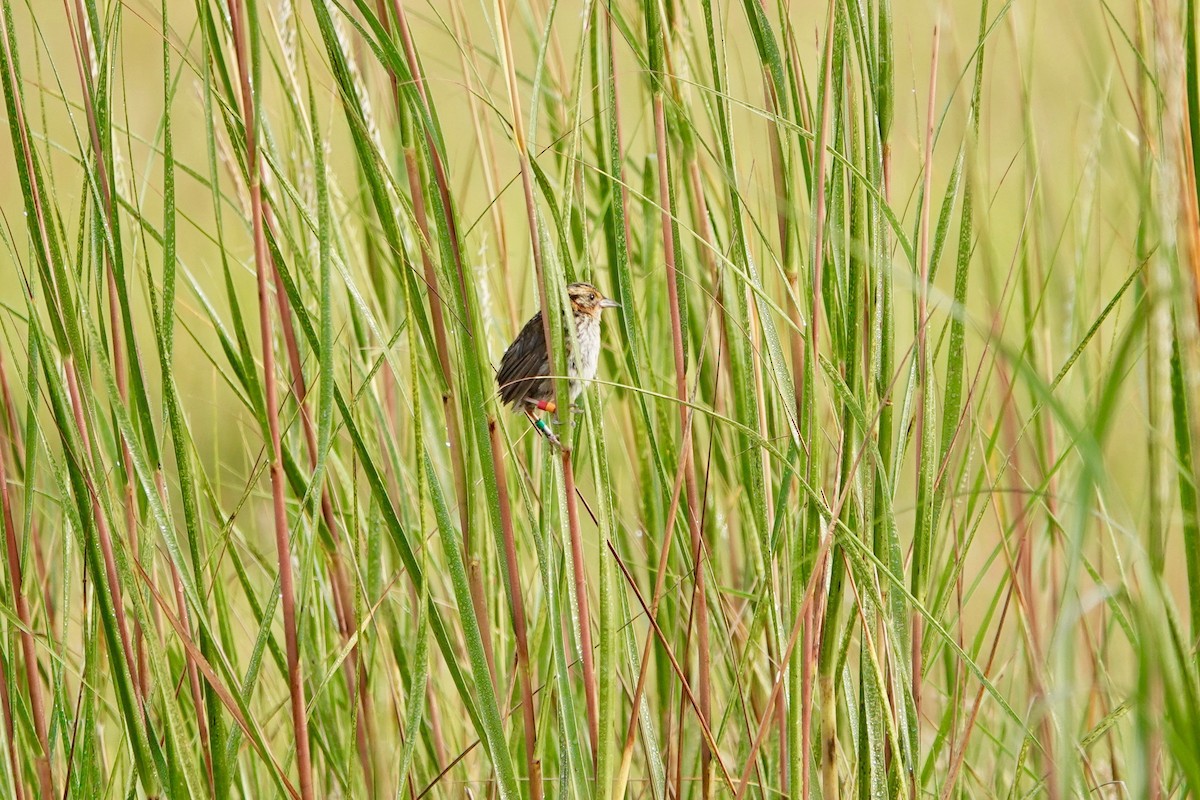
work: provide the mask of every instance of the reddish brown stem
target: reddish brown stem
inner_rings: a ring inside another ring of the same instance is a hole
[[[658,638],[681,685],[683,695],[694,710],[700,714],[698,701],[690,686],[686,676],[655,617],[650,614],[650,608],[643,597],[627,567],[617,553],[611,540],[606,542],[608,548],[622,574],[632,590],[650,624],[653,634]],[[711,753],[715,754],[718,767],[728,788],[733,789],[732,778],[717,750],[714,735],[706,722],[701,718],[702,739],[707,745]]]
[[[405,151],[406,166],[414,215],[421,237],[420,245],[425,282],[430,296],[430,309],[439,361],[444,381],[443,406],[457,493],[464,554],[468,565],[477,563],[472,545],[470,511],[462,438],[453,390],[452,369],[442,307],[442,298],[432,260],[431,241],[419,166],[415,151],[409,146]],[[455,214],[442,155],[422,115],[414,112],[417,126],[422,130],[446,228],[445,233],[458,279],[460,296],[465,304],[467,296],[466,270],[462,258]],[[401,0],[390,0],[394,19],[411,76],[420,100],[420,110],[427,114],[429,107],[422,72]],[[494,657],[486,597],[479,569],[469,569],[468,578],[472,602],[491,675],[495,676]],[[445,764],[445,753],[442,747],[436,707],[431,704],[431,721],[435,743],[440,751],[439,760]],[[472,314],[464,313],[462,317],[468,340],[475,341],[476,334]],[[394,95],[399,115],[409,113],[402,108],[398,85]],[[388,24],[388,14],[380,13],[381,18]],[[384,0],[378,0],[378,7],[383,11]]]
[[[93,86],[86,76],[92,57],[86,16],[81,0],[74,0],[76,29],[73,47],[81,84],[84,104],[94,158],[99,191],[109,236],[116,237],[113,202],[93,96]],[[128,371],[126,366],[123,331],[124,318],[121,309],[111,246],[103,248],[106,270],[110,324],[109,332],[118,394],[122,405],[129,407]],[[130,549],[135,555],[139,553],[134,489],[135,481],[130,444],[121,436],[122,464],[125,478],[124,505],[126,529]],[[144,703],[149,691],[149,680],[141,622],[135,622],[135,644],[136,660],[131,663],[140,700]],[[69,20],[72,16],[68,1],[64,0],[64,10]]]
[[[290,698],[302,800],[311,800],[314,795],[304,689],[298,642],[294,583],[285,495],[275,359],[270,310],[270,291],[268,280],[270,261],[266,243],[261,187],[263,176],[257,148],[256,112],[250,80],[251,68],[242,0],[228,0],[240,83],[247,166],[250,188],[266,409],[271,451],[270,471],[274,514],[274,529],[279,568]]]
[[[498,501],[504,544],[504,556],[510,590],[510,609],[516,641],[516,649],[522,706],[527,770],[532,800],[541,800],[543,793],[540,771],[540,763],[536,754],[536,718],[530,672],[528,641],[524,604],[516,551],[515,535],[512,523],[507,481],[502,458],[497,424],[495,418],[489,418],[488,424],[494,471],[497,479]]]
[[[8,677],[7,670],[0,663],[0,708],[2,708],[4,729],[8,744],[8,753],[13,785],[15,800],[25,800],[24,782],[22,781],[17,751],[11,701],[8,688]]]
[[[598,709],[596,680],[594,670],[586,574],[571,452],[568,445],[561,448],[561,456],[579,625],[581,655],[592,756],[595,764],[598,752]],[[551,329],[551,303],[548,293],[538,223],[532,171],[522,117],[515,68],[511,61],[512,45],[505,2],[501,0],[497,5],[508,90],[513,116],[514,136],[519,156],[521,178],[530,233],[531,249],[537,279],[544,339],[547,353],[553,353]],[[568,406],[558,394],[559,382],[555,381],[556,405],[563,408]]]
[[[572,451],[565,446],[561,451],[561,455],[567,511],[579,628],[585,695],[593,760],[596,760],[599,742],[597,689],[594,664],[586,572],[572,460]]]
[[[621,761],[613,795],[617,797],[623,796],[630,768],[634,738],[637,728],[640,706],[649,672],[650,650],[654,637],[648,634],[642,651],[638,680],[631,701],[631,715],[627,726]],[[648,613],[656,616],[666,582],[671,545],[674,539],[675,524],[683,482],[682,463],[676,473],[657,563],[655,584]],[[691,425],[685,432],[685,444],[690,447]]]
[[[278,265],[272,256],[271,267],[279,308],[280,322],[292,378],[292,388],[299,411],[309,459],[309,468],[315,472],[318,457],[316,434],[306,402],[307,388],[287,294]],[[327,485],[322,485],[320,493],[321,516],[332,542],[328,554],[335,613],[343,643],[349,642],[356,632],[357,624],[353,615],[353,596],[340,551],[341,539],[336,525],[332,497]],[[361,713],[356,720],[356,744],[368,796],[374,796],[374,782],[370,747],[373,712],[369,693],[359,685],[365,682],[365,668],[360,647],[355,643],[348,658],[343,662],[342,670],[350,699],[359,701]],[[270,206],[264,206],[265,227],[277,241]]]
[[[206,745],[203,754],[210,791],[215,789],[212,756],[215,748],[221,745],[210,738],[205,706],[203,702],[199,674],[195,661],[185,647],[185,661],[189,684],[200,740]],[[192,629],[181,575],[175,561],[167,558],[179,619],[191,636]],[[155,475],[155,484],[160,501],[165,508],[167,495],[162,472],[158,471]],[[158,606],[154,604],[153,609],[157,614]]]
[[[53,797],[55,793],[49,756],[50,752],[43,699],[30,614],[24,591],[20,553],[6,471],[7,454],[9,449],[7,441],[0,441],[0,500],[2,507],[6,553],[15,609],[20,625],[20,638],[31,712],[41,752],[35,756],[41,797]],[[7,681],[3,681],[5,692],[3,700],[5,721],[9,731],[9,743],[13,744],[11,714],[7,692]],[[14,757],[13,776],[19,787],[19,774]]]
[[[122,599],[121,586],[117,572],[112,540],[106,519],[100,506],[96,487],[92,486],[89,477],[88,484],[98,539],[104,563],[105,576],[108,583],[122,649],[127,666],[132,672],[135,663]],[[68,357],[63,365],[74,419],[82,446],[82,452],[90,455],[92,447],[82,403],[76,367],[73,358]]]
[[[425,280],[429,296],[436,346],[443,377],[443,407],[457,494],[464,556],[468,569],[468,582],[473,608],[480,631],[490,674],[495,678],[494,656],[486,596],[471,535],[472,529],[463,447],[453,390],[453,375],[438,283],[430,251],[431,238],[426,216],[419,166],[413,148],[405,147],[405,158],[414,215],[421,237],[420,247]],[[417,125],[423,130],[442,209],[452,257],[457,270],[460,293],[465,302],[467,295],[466,278],[444,164],[439,150],[422,116],[418,114]],[[391,0],[395,20],[410,71],[424,110],[428,111],[428,102],[417,56],[401,0]],[[472,316],[466,312],[463,316],[469,339],[475,339]],[[408,113],[398,106],[398,114]]]
[[[466,500],[466,482],[465,466],[461,450],[461,437],[453,387],[453,376],[449,342],[445,324],[441,293],[431,254],[431,236],[428,224],[419,165],[414,147],[405,147],[404,152],[405,164],[414,216],[421,239],[419,244],[421,255],[424,279],[429,295],[429,306],[437,354],[443,380],[442,403],[448,438],[451,443],[451,455],[457,495],[459,499],[460,524],[463,533],[465,553],[470,554],[470,525],[468,504]]]
[[[221,682],[213,668],[205,658],[182,621],[176,618],[169,608],[167,601],[149,581],[147,573],[139,562],[134,561],[134,565],[150,592],[152,599],[158,607],[162,615],[175,632],[181,643],[191,656],[199,671],[254,749],[278,776],[288,796],[294,800],[300,797],[288,778],[279,762],[271,752],[260,745],[261,736],[255,736],[254,732],[228,687]]]
[[[662,93],[656,93],[653,100],[654,121],[658,171],[658,183],[665,265],[672,334],[672,350],[675,369],[675,386],[679,413],[681,442],[686,440],[689,417],[689,400],[680,308],[679,304],[678,269],[675,258],[674,221],[671,214],[669,173],[664,103]],[[697,632],[698,688],[699,697],[698,710],[702,727],[707,727],[711,718],[710,667],[707,602],[703,562],[704,546],[699,515],[700,504],[692,448],[681,448],[680,455],[684,479],[686,506],[685,512],[691,539],[695,609],[694,620]],[[711,792],[709,766],[713,755],[707,741],[701,745],[701,762],[703,794],[707,798]]]

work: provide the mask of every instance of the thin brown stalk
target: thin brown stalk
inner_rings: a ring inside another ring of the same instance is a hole
[[[447,427],[452,443],[452,453],[460,453],[456,444],[460,442],[454,396],[451,389],[453,374],[441,295],[431,252],[432,241],[427,219],[421,176],[415,148],[407,145],[404,149],[404,157],[414,218],[421,237],[420,250],[425,283],[430,296],[430,313],[439,365],[446,387],[442,395],[443,407]],[[461,453],[455,459],[456,481],[465,482],[465,476],[457,474],[463,469]]]
[[[0,442],[0,501],[2,507],[6,553],[15,610],[20,624],[20,639],[31,713],[40,750],[35,756],[40,797],[55,797],[45,710],[38,670],[38,664],[28,603],[24,592],[22,568],[6,468],[9,445],[5,436]],[[4,713],[10,747],[14,747],[11,713],[5,679]],[[13,776],[19,787],[20,781],[14,753]]]
[[[37,234],[34,238],[40,250],[39,256],[46,268],[50,269],[54,261],[51,247],[46,211],[37,180],[31,180],[29,186],[29,203],[32,209]],[[33,152],[20,93],[14,92],[12,100],[15,112],[14,118],[20,154],[27,174],[36,175]],[[91,452],[79,394],[74,360],[69,355],[63,363],[75,422],[79,428],[85,452]],[[51,779],[45,721],[44,705],[40,701],[40,687],[36,682],[36,667],[34,680],[30,682],[31,704],[46,760],[46,778]],[[93,491],[92,503],[100,536],[100,542],[105,558],[105,565],[111,576],[115,574],[111,543],[106,524]],[[114,611],[127,666],[133,664],[130,652],[124,612],[118,584],[109,587],[113,593]],[[0,12],[0,45],[4,50],[7,72],[6,79],[11,86],[18,85],[10,43],[7,15]],[[27,656],[25,660],[27,671],[37,662]],[[49,785],[53,797],[52,780]],[[34,707],[34,696],[39,700]]]
[[[663,242],[672,335],[672,350],[675,369],[675,387],[679,410],[681,441],[685,440],[689,417],[687,379],[687,365],[683,347],[683,336],[678,294],[678,267],[675,260],[674,228],[670,208],[670,178],[668,164],[664,103],[662,93],[656,93],[653,100],[656,149],[658,164],[658,184]],[[710,665],[707,601],[703,563],[704,547],[699,515],[700,506],[692,448],[680,449],[685,488],[686,514],[691,541],[695,611],[694,615],[697,637],[699,712],[701,725],[707,727],[711,718]],[[707,798],[711,792],[709,769],[713,754],[708,742],[703,742],[701,752],[701,762],[703,793]]]
[[[649,672],[650,650],[654,639],[653,635],[648,635],[642,650],[638,680],[631,699],[631,712],[625,735],[622,757],[615,784],[614,797],[623,797],[627,783],[641,702]],[[671,546],[674,539],[675,524],[683,483],[682,463],[675,476],[658,558],[655,584],[648,613],[656,616],[665,587]],[[685,443],[690,445],[691,425],[685,432]]]
[[[315,471],[318,460],[316,433],[307,404],[307,387],[289,301],[278,265],[272,256],[271,267],[279,308],[280,322],[292,379],[292,390],[298,407],[308,454],[310,470]],[[343,643],[350,643],[359,626],[353,615],[354,601],[341,551],[341,537],[334,513],[332,496],[327,485],[320,486],[320,507],[322,519],[331,539],[332,547],[328,550],[330,579],[333,591],[334,609]],[[368,796],[374,796],[374,776],[371,746],[374,715],[369,693],[365,688],[366,680],[365,664],[359,644],[355,640],[348,658],[343,661],[342,670],[349,697],[359,703],[361,713],[356,716],[355,735],[357,750]],[[270,206],[264,206],[266,230],[278,241]]]
[[[416,149],[412,144],[405,143],[404,158],[414,218],[420,237],[419,245],[425,285],[429,295],[430,316],[434,334],[435,346],[443,379],[442,401],[448,436],[451,443],[451,456],[459,502],[460,520],[467,554],[471,552],[468,546],[470,526],[467,514],[465,467],[461,450],[461,441],[453,384],[453,377],[449,340],[446,330],[443,301],[432,257],[432,239],[425,206],[424,193]],[[410,114],[397,97],[397,114],[402,117]],[[432,140],[428,140],[430,151],[436,153]],[[396,15],[402,14],[397,0]],[[415,55],[410,68],[416,69]],[[402,22],[400,28],[407,33],[407,27]],[[418,81],[418,85],[424,97],[422,84]]]
[[[215,790],[212,755],[219,743],[214,741],[210,736],[206,712],[206,707],[203,703],[198,668],[190,653],[185,648],[185,661],[189,684],[200,741],[206,745],[203,754],[210,791]],[[174,559],[167,558],[179,618],[191,636],[192,628],[181,575]],[[160,502],[165,508],[167,495],[162,470],[155,472],[155,483]],[[157,615],[158,606],[154,604],[153,609]]]
[[[229,688],[220,680],[211,664],[206,660],[184,623],[171,612],[168,602],[150,581],[148,575],[140,562],[135,561],[134,566],[138,571],[138,575],[147,586],[153,600],[187,652],[191,655],[198,670],[223,704],[250,744],[278,776],[289,797],[293,800],[303,800],[289,780],[277,758],[261,745],[262,736],[256,736],[250,725],[250,721],[243,715]]]
[[[429,294],[429,303],[436,349],[443,380],[442,403],[457,494],[464,553],[467,560],[469,585],[474,612],[482,631],[489,631],[487,605],[479,563],[472,544],[466,473],[458,415],[453,387],[453,376],[440,289],[431,254],[431,242],[419,165],[415,148],[409,144],[403,148],[414,218],[421,237],[420,248],[425,283]],[[489,669],[494,681],[496,673],[492,637],[486,634],[482,639]],[[403,109],[398,109],[398,113],[408,113]]]
[[[8,754],[15,800],[25,800],[25,789],[21,775],[17,751],[17,747],[11,702],[8,686],[8,675],[3,663],[0,663],[0,707],[3,713],[3,721],[6,740],[8,744]]]
[[[251,68],[244,15],[246,10],[241,0],[228,0],[240,84],[247,167],[250,189],[266,408],[271,450],[270,470],[274,516],[274,529],[280,574],[281,604],[283,608],[286,654],[293,726],[297,749],[296,758],[302,800],[311,800],[314,796],[310,748],[308,739],[306,706],[297,632],[294,582],[285,495],[278,401],[278,393],[268,279],[270,260],[267,250],[261,189],[263,174],[258,157],[256,111],[250,80]]]
[[[133,671],[135,663],[122,599],[121,586],[117,572],[112,539],[106,518],[100,506],[98,492],[88,476],[87,480],[100,549],[103,557],[105,573],[116,619],[121,647],[128,668]],[[68,356],[63,364],[74,421],[82,444],[82,453],[90,455],[93,449],[79,388],[80,383],[73,357]]]
[[[93,86],[88,73],[92,59],[87,19],[81,0],[74,0],[75,9],[74,18],[76,26],[72,43],[81,85],[84,104],[95,164],[99,192],[103,201],[102,206],[110,238],[116,235],[113,202],[93,96]],[[104,246],[110,323],[109,329],[114,369],[120,402],[128,409],[129,403],[128,373],[123,333],[125,321],[121,309],[111,247]],[[137,516],[134,494],[135,479],[129,442],[121,436],[122,462],[125,481],[123,496],[126,530],[131,552],[138,554]],[[140,701],[144,703],[149,692],[149,678],[141,623],[135,621],[135,643],[136,661],[131,662]],[[73,17],[67,0],[63,0],[64,11],[69,21]]]
[[[1044,757],[1047,796],[1054,800],[1060,796],[1055,763],[1054,732],[1053,720],[1046,704],[1046,680],[1043,672],[1045,657],[1038,612],[1037,591],[1033,574],[1033,541],[1027,517],[1028,510],[1023,503],[1019,492],[1011,492],[1009,496],[1011,506],[1010,515],[1017,534],[1015,554],[1009,550],[1007,539],[1002,540],[1012,582],[1015,586],[1018,608],[1026,620],[1023,631],[1028,652],[1033,703],[1041,706],[1041,751]],[[1019,466],[1019,435],[1020,425],[1012,386],[1003,363],[998,363],[996,368],[1003,391],[1002,426],[1007,441],[1009,470],[1015,476],[1019,486],[1022,474]],[[994,503],[1000,501],[993,493]]]
[[[592,757],[596,761],[598,749],[598,705],[589,612],[586,573],[571,451],[565,442],[561,449],[561,457],[576,597],[583,675]],[[537,217],[532,171],[523,121],[511,43],[505,0],[496,0],[496,8],[501,37],[501,48],[513,118],[514,137],[520,161],[520,169],[531,242],[531,248],[537,279],[543,331],[547,353],[552,353],[550,302],[546,282]],[[564,410],[568,406],[557,396],[558,382],[555,382],[557,407]]]
[[[510,609],[515,637],[518,674],[522,703],[526,764],[532,800],[541,800],[543,793],[540,762],[536,754],[536,718],[530,672],[528,637],[524,604],[506,474],[503,463],[496,420],[489,416],[488,425],[494,471],[496,476],[498,501],[504,544],[504,561],[510,589]]]
[[[461,448],[463,444],[460,432],[457,406],[453,389],[449,342],[445,326],[442,296],[432,260],[432,238],[429,228],[419,164],[415,148],[406,144],[404,155],[414,219],[418,228],[424,279],[429,296],[430,312],[439,364],[445,387],[442,396],[443,408],[464,543],[464,553],[469,559],[470,549],[469,533],[470,524],[466,490],[466,471]],[[426,102],[423,82],[405,17],[401,0],[391,0],[392,9],[405,51],[407,61],[422,103]],[[435,694],[429,684],[427,691],[430,726],[439,765],[446,763],[447,756],[441,731],[440,715]],[[488,631],[488,617],[479,613],[480,600],[483,596],[481,589],[472,578],[470,585],[478,623],[482,632]],[[425,136],[436,176],[444,181],[444,171],[440,163],[440,154],[427,130]],[[404,108],[396,75],[390,74],[397,117],[402,120],[409,112]],[[378,15],[386,29],[390,32],[393,19],[388,13],[387,0],[377,0]],[[483,635],[483,640],[489,667],[495,673],[490,635]],[[449,193],[443,193],[444,211],[453,228],[452,207],[448,205]],[[456,241],[451,248],[461,277],[462,269]],[[473,323],[468,315],[465,320],[469,331]]]
[[[431,242],[417,162],[408,158],[410,147],[406,147],[406,163],[414,212],[421,238],[422,261],[435,333],[435,342],[444,378],[443,404],[457,491],[464,556],[468,570],[468,584],[489,670],[494,682],[496,673],[489,614],[478,560],[472,543],[465,463],[454,395],[448,341],[441,307],[441,296],[431,257]],[[458,232],[445,169],[441,154],[422,117],[416,123],[423,131],[446,226],[452,259],[456,267],[460,293],[465,304],[467,296],[466,270],[462,259]],[[402,0],[391,0],[394,17],[408,66],[424,110],[428,113],[429,102]],[[464,306],[462,317],[468,338],[475,340],[474,320]],[[397,113],[402,116],[408,112],[398,106]]]
[[[695,712],[700,715],[700,707],[696,696],[691,689],[685,673],[675,655],[666,637],[640,591],[637,587],[632,575],[616,551],[610,539],[606,544],[615,561],[633,592],[649,622],[654,635],[658,638],[679,681],[685,697]],[[705,720],[701,719],[701,728],[702,738],[713,755],[727,788],[733,789],[732,777],[725,765],[717,747],[713,732]]]
[[[431,166],[447,226],[446,234],[450,243],[451,255],[456,267],[463,297],[466,298],[466,278],[464,264],[462,259],[458,228],[451,199],[448,179],[440,150],[436,146],[431,133],[421,122],[421,126],[424,132],[430,154]],[[391,0],[408,66],[423,106],[428,109],[429,105],[425,87],[411,32],[403,8],[403,0]],[[469,314],[464,318],[469,334],[473,335],[473,323]]]

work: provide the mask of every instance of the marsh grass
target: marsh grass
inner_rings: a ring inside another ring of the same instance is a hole
[[[1075,3],[1073,27],[1024,0],[972,4],[724,2],[458,2],[235,0],[5,3],[0,28],[6,127],[0,481],[6,563],[0,643],[0,789],[6,796],[577,797],[1184,797],[1200,786],[1200,518],[1196,466],[1200,309],[1200,99],[1195,2]],[[526,318],[540,308],[562,398],[566,395],[565,283],[590,279],[623,306],[606,320],[600,377],[560,422],[558,451],[497,403],[492,365]]]

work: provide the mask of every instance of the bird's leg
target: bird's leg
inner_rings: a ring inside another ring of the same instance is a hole
[[[556,414],[557,408],[556,402],[549,400],[542,400],[533,402],[537,409],[542,410],[555,415],[554,420],[557,424],[560,420]],[[583,413],[583,407],[573,404],[568,407],[571,414],[579,414]]]
[[[560,420],[557,414],[557,404],[551,400],[540,400],[538,401],[531,401],[537,409],[544,411],[552,415],[552,423],[559,424]],[[578,411],[577,407],[572,406],[571,410],[573,413]]]
[[[549,429],[544,420],[536,415],[535,409],[543,408],[544,405],[549,405],[552,409],[555,403],[548,401],[538,401],[531,405],[527,404],[525,408],[525,412],[534,428],[553,445],[561,449],[562,445],[557,436]]]

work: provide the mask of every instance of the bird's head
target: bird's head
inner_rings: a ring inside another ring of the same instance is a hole
[[[583,282],[568,284],[567,291],[575,314],[588,314],[597,317],[604,308],[620,307],[619,303],[604,297],[593,285]]]

